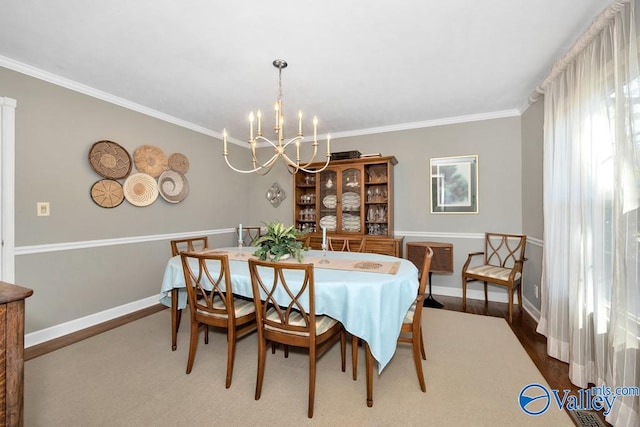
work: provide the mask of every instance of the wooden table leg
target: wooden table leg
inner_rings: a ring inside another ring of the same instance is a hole
[[[367,406],[372,408],[373,404],[373,357],[369,346],[367,342],[363,340],[365,348],[366,370],[366,378]]]

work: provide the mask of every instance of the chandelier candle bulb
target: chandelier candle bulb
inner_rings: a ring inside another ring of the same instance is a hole
[[[317,116],[314,116],[313,121],[313,128],[314,138],[314,142],[317,142],[317,127],[318,121]]]
[[[250,141],[253,141],[253,132],[254,114],[252,110],[249,115],[250,131]]]
[[[261,120],[262,116],[261,112],[259,109],[257,112],[258,131],[258,137],[262,136]]]
[[[226,155],[228,154],[227,147],[227,134],[226,129],[223,129],[223,145],[224,155]]]
[[[330,138],[331,138],[329,134],[327,136],[327,155],[329,158],[331,154],[330,149]]]
[[[298,136],[302,136],[302,113],[303,112],[299,111],[298,116]]]

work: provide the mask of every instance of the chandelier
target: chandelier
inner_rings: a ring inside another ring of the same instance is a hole
[[[277,101],[275,105],[275,124],[274,129],[276,138],[276,142],[265,137],[262,132],[262,112],[258,110],[256,116],[252,111],[249,115],[249,121],[250,133],[249,140],[252,164],[252,169],[244,170],[237,168],[230,164],[227,146],[227,133],[225,128],[223,132],[223,155],[228,166],[236,172],[245,173],[257,173],[261,175],[266,175],[280,157],[286,163],[288,171],[293,174],[299,170],[309,173],[317,173],[323,171],[328,165],[331,157],[330,148],[330,136],[327,134],[327,142],[326,161],[321,168],[308,169],[315,159],[318,150],[317,131],[317,117],[313,117],[313,155],[308,162],[301,164],[300,155],[300,144],[304,138],[302,131],[302,111],[298,112],[298,131],[295,137],[285,142],[282,96],[282,69],[287,67],[287,61],[280,59],[275,59],[272,65],[278,69],[279,82],[279,89]],[[256,154],[256,147],[258,142],[267,143],[273,147],[275,153],[270,159],[263,163],[258,160]],[[296,156],[294,160],[286,154],[287,146],[295,145]],[[254,137],[254,124],[257,118],[257,129]]]

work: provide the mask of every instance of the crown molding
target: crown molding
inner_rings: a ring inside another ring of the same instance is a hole
[[[209,136],[222,139],[222,134],[220,133],[144,106],[113,95],[80,83],[58,76],[54,74],[0,55],[0,66],[65,88],[86,95],[114,104],[181,127]]]
[[[196,132],[222,140],[222,134],[218,132],[175,117],[88,86],[0,55],[0,66],[68,89],[83,94],[132,110]],[[332,139],[362,136],[374,134],[393,132],[438,126],[510,117],[521,116],[522,109],[511,109],[500,111],[453,117],[431,120],[341,132],[331,134]],[[248,142],[228,137],[228,142],[249,149]],[[326,140],[327,134],[318,136],[318,140]],[[269,144],[259,144],[258,147],[265,147]]]

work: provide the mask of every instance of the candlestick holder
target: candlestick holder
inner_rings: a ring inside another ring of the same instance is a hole
[[[322,244],[322,248],[323,256],[321,260],[318,262],[321,264],[325,264],[329,263],[329,261],[326,257],[327,248],[327,244]]]
[[[238,245],[239,251],[237,255],[237,256],[242,257],[246,257],[246,256],[243,251],[243,242],[240,238],[238,241]]]

